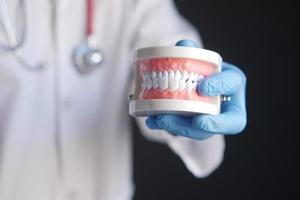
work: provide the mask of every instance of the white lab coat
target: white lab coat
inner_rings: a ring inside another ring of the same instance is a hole
[[[129,120],[127,98],[132,72],[132,50],[139,47],[154,45],[173,45],[178,39],[191,38],[199,41],[192,27],[180,17],[170,0],[96,0],[95,32],[97,45],[103,52],[105,60],[101,68],[86,76],[82,76],[75,70],[71,61],[71,51],[83,40],[84,26],[84,0],[73,1],[69,0],[27,0],[27,40],[21,52],[28,62],[35,64],[42,61],[48,65],[42,72],[32,72],[22,68],[11,53],[0,53],[0,200],[127,200],[132,198],[134,189],[132,179],[132,138]],[[220,165],[223,156],[224,141],[222,136],[215,136],[205,141],[197,141],[180,137],[173,137],[161,131],[152,131],[146,128],[142,119],[140,119],[141,130],[148,137],[166,143],[175,153],[179,155],[189,170],[197,177],[205,177]],[[6,1],[10,9],[15,9],[17,0]],[[2,30],[0,30],[0,42],[4,39]]]

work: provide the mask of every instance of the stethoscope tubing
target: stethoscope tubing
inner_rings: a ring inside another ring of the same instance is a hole
[[[4,29],[4,33],[6,38],[8,42],[8,45],[2,44],[0,42],[0,50],[3,51],[13,52],[21,48],[25,42],[26,38],[27,30],[27,24],[25,4],[25,0],[20,0],[19,3],[18,7],[20,7],[20,17],[22,21],[21,25],[20,23],[21,29],[20,27],[19,41],[14,33],[12,25],[13,24],[8,12],[7,4],[6,4],[5,0],[0,0],[0,16],[2,20],[2,25]]]
[[[27,35],[27,28],[26,9],[25,0],[19,0],[20,14],[21,22],[20,33],[17,37],[15,30],[14,32],[12,25],[13,24],[8,11],[6,0],[0,0],[0,14],[2,25],[4,29],[4,34],[7,40],[8,44],[0,44],[0,51],[7,52],[11,52],[18,62],[25,68],[31,71],[37,71],[45,68],[46,64],[42,62],[34,65],[28,63],[22,56],[20,50],[26,41]],[[102,61],[102,55],[100,51],[92,46],[92,40],[94,32],[93,19],[94,21],[94,0],[86,0],[86,15],[85,38],[83,42],[82,42],[74,49],[75,55],[79,55],[80,59],[74,59],[73,60],[75,67],[81,69],[78,71],[85,73],[85,67],[87,72],[100,65]],[[93,63],[93,67],[89,66],[91,62],[83,62],[81,61],[85,61],[85,58],[89,57],[91,53],[95,54],[100,57],[99,62]],[[85,53],[81,53],[81,46],[87,49]],[[81,62],[76,62],[80,60]]]

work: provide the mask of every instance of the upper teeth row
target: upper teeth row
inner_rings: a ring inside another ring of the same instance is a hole
[[[196,89],[197,83],[205,77],[203,75],[199,75],[193,72],[189,73],[186,71],[182,71],[184,72],[177,71],[175,72],[171,70],[172,71],[161,71],[157,72],[153,71],[149,72],[150,71],[143,73],[142,89],[149,89],[153,88],[155,89],[159,87],[162,90],[168,89],[168,87],[171,91],[180,90],[180,91],[185,90],[190,93],[193,89]]]

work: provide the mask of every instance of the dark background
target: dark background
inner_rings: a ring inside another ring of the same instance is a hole
[[[299,92],[297,81],[300,77],[298,71],[299,65],[298,44],[296,5],[291,1],[286,1],[279,3],[275,1],[211,0],[177,0],[176,3],[180,12],[200,31],[205,48],[219,52],[225,61],[233,63],[241,68],[247,76],[247,102],[248,124],[242,134],[226,137],[226,148],[224,162],[211,176],[203,179],[197,179],[185,168],[179,157],[174,154],[164,145],[149,142],[144,139],[135,125],[134,140],[134,177],[136,185],[136,191],[135,200],[202,199],[258,199],[279,197],[290,200],[293,194],[299,192],[299,153],[298,149],[300,144],[299,135],[296,125],[300,123],[297,117],[299,97],[294,96]]]

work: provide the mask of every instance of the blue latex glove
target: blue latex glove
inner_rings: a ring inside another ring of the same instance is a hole
[[[223,62],[222,65],[222,70],[219,74],[214,74],[204,79],[197,87],[198,92],[206,96],[210,96],[227,95],[231,97],[230,101],[221,103],[221,114],[217,115],[212,115],[200,114],[193,117],[189,117],[176,115],[160,115],[153,117],[149,117],[146,121],[146,125],[151,129],[162,129],[172,134],[200,140],[208,138],[216,134],[230,135],[240,133],[245,128],[247,121],[245,102],[245,96],[246,78],[243,72],[236,66]],[[197,47],[194,42],[187,40],[182,40],[175,45],[182,46]]]

